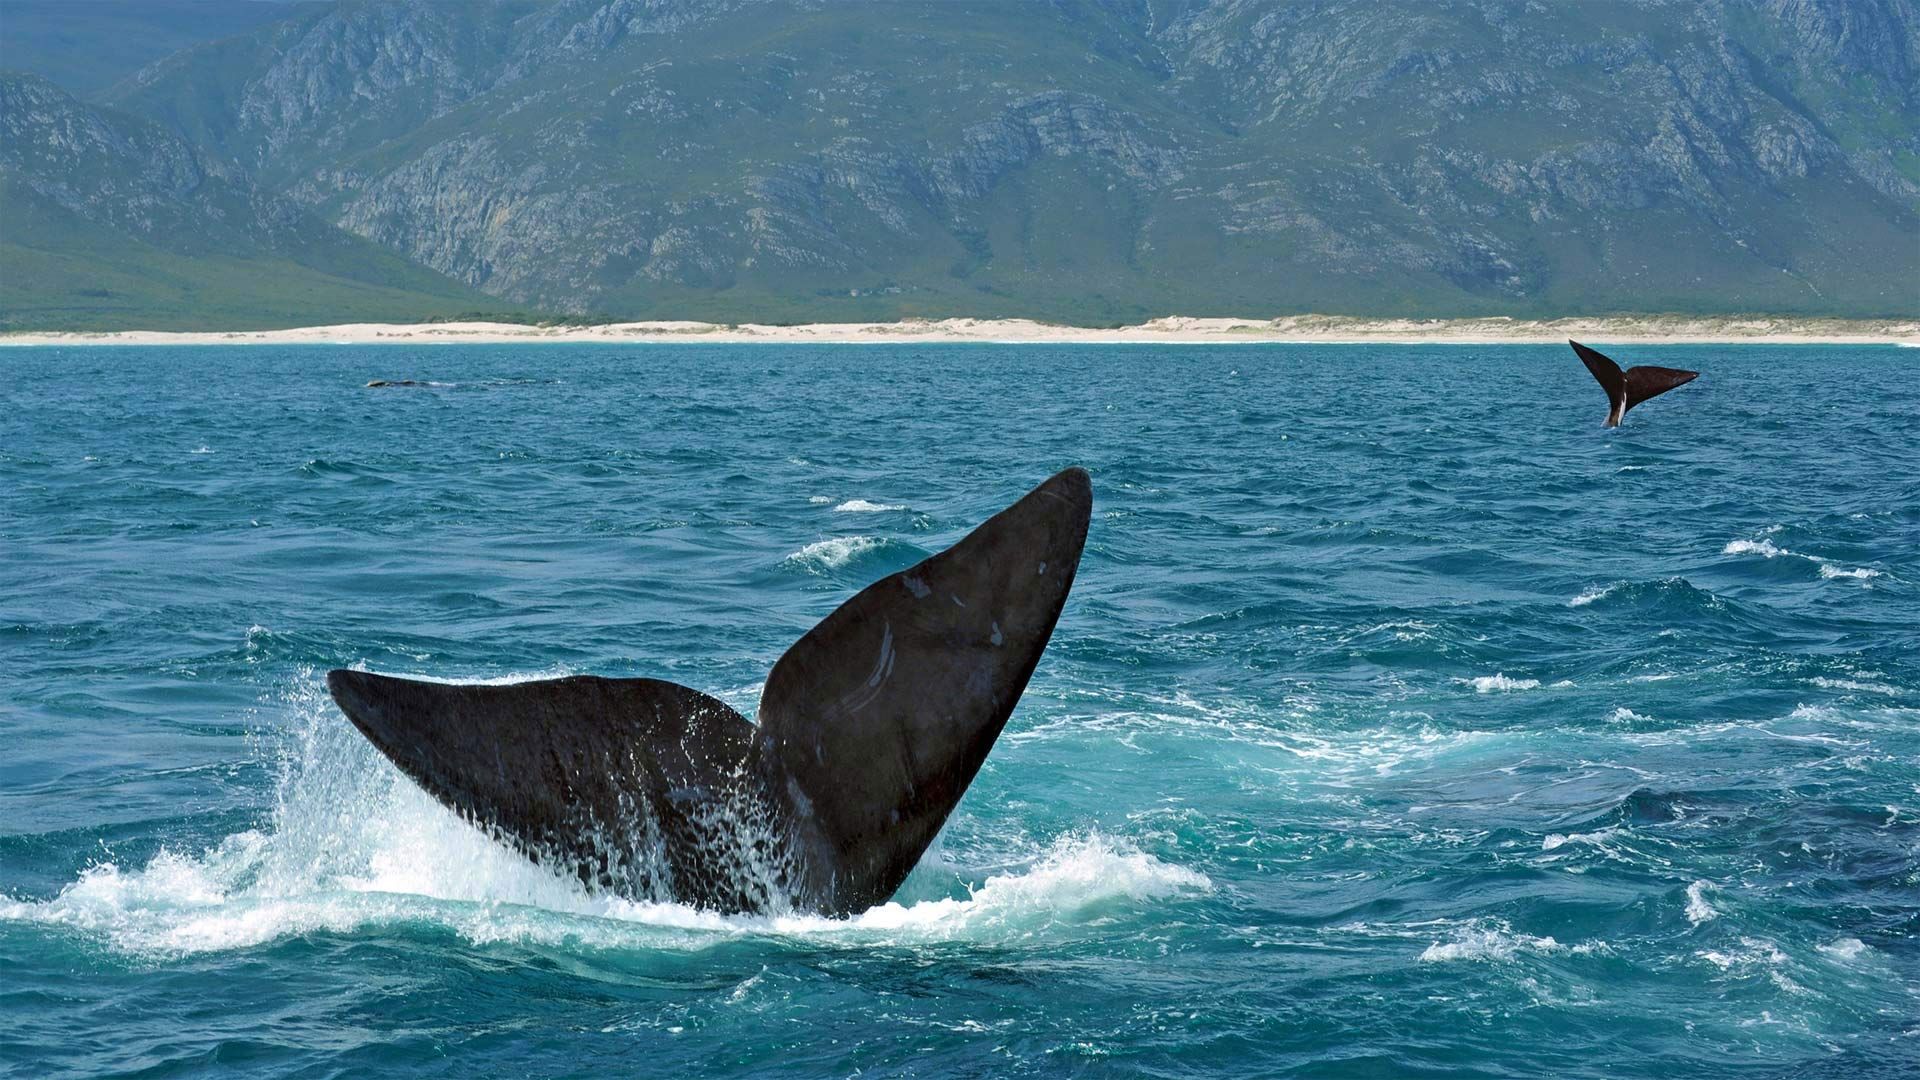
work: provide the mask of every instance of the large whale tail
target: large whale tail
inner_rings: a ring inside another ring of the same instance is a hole
[[[1618,426],[1626,412],[1638,404],[1689,382],[1698,377],[1699,372],[1655,366],[1635,366],[1624,371],[1609,357],[1576,341],[1568,340],[1571,346],[1608,395],[1611,406],[1605,426]]]
[[[912,870],[980,768],[1035,669],[1063,607],[1084,547],[1092,500],[1088,474],[1074,467],[1052,477],[946,551],[864,588],[802,637],[776,662],[761,696],[757,726],[716,698],[666,681],[582,676],[507,685],[454,685],[344,670],[329,672],[328,686],[343,712],[378,749],[437,799],[530,857],[576,874],[591,887],[727,911],[801,909],[844,915],[886,901]]]

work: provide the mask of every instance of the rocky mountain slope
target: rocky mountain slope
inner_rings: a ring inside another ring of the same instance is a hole
[[[41,75],[72,94],[98,93],[138,69],[188,47],[226,37],[287,17],[290,9],[280,3],[257,0],[0,0],[0,68]]]
[[[495,304],[490,299],[317,218],[291,201],[270,193],[151,122],[87,106],[39,77],[0,74],[0,268],[0,324],[8,328],[66,328],[118,323],[163,328],[209,325],[251,327],[328,320],[341,309],[405,318],[453,314]]]
[[[842,4],[778,0],[347,0],[292,8],[281,21],[168,57],[104,94],[105,105],[154,120],[224,168],[349,233],[507,303],[567,312],[734,320],[841,320],[926,315],[1019,315],[1097,324],[1168,314],[1568,314],[1641,311],[1902,315],[1920,310],[1920,23],[1911,0],[1615,0],[1599,5],[1498,0],[1088,0]]]

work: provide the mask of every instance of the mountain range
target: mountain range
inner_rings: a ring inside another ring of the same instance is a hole
[[[974,314],[1108,325],[1168,314],[1559,315],[1637,312],[1906,316],[1920,312],[1920,16],[1910,0],[1615,0],[1588,4],[1505,0],[1029,0],[841,3],[800,0],[348,0],[278,4],[246,0],[0,0],[0,323],[12,328],[229,327],[487,314],[792,322]]]

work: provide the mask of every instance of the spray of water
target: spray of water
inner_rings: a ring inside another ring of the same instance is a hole
[[[1069,835],[1036,848],[1026,868],[971,883],[956,879],[956,896],[885,905],[844,920],[796,913],[732,917],[664,901],[636,901],[585,889],[575,875],[533,863],[445,808],[394,769],[338,715],[313,672],[301,672],[283,698],[286,724],[258,741],[275,765],[272,804],[262,827],[237,833],[197,853],[164,848],[140,868],[102,861],[49,899],[0,897],[0,919],[65,926],[127,954],[155,959],[252,947],[301,934],[449,930],[474,943],[508,941],[592,949],[697,949],[737,935],[797,935],[860,946],[943,940],[995,940],[1081,925],[1114,909],[1210,889],[1208,878],[1100,834]],[[777,879],[778,867],[758,865],[749,847],[738,869],[743,878]],[[736,828],[752,815],[743,812],[713,829]]]

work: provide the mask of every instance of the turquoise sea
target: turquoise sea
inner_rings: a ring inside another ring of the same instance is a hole
[[[1605,431],[1605,397],[1566,347],[398,346],[8,349],[0,356],[0,1072],[13,1076],[394,1076],[1893,1077],[1920,1073],[1920,356],[1890,347],[1620,347],[1615,358],[1705,372]],[[588,895],[494,845],[416,789],[351,731],[321,686],[333,665],[474,681],[586,673],[667,678],[718,694],[751,717],[763,678],[787,645],[861,585],[941,549],[1059,467],[1091,470],[1096,510],[1078,584],[1032,685],[971,791],[896,902],[850,919],[734,917]],[[366,389],[369,378],[429,380],[430,386]]]

